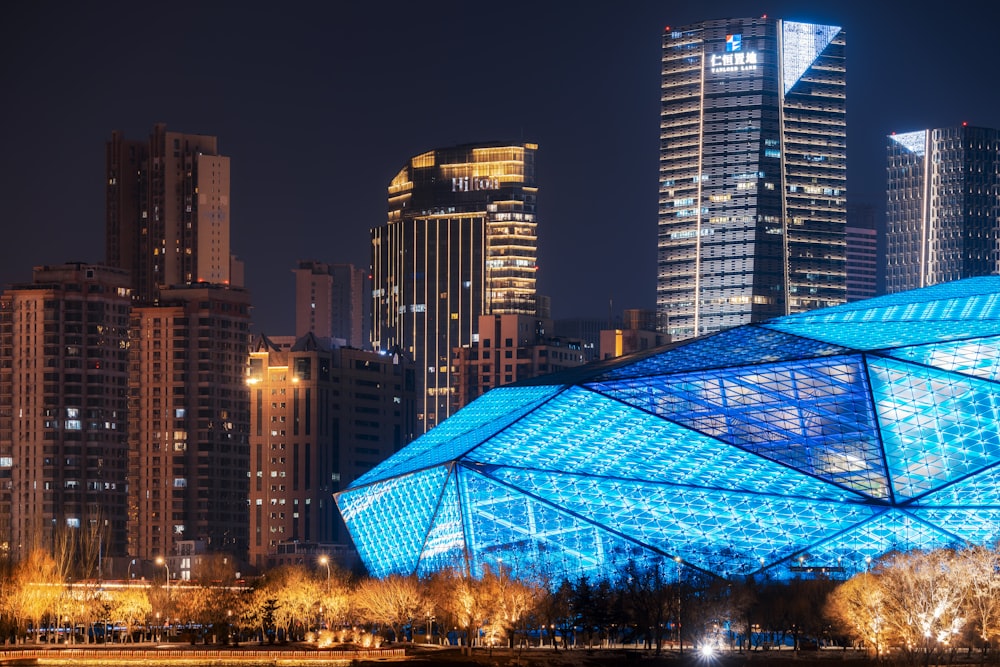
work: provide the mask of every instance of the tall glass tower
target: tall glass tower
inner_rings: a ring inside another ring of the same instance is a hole
[[[388,223],[372,230],[372,341],[375,351],[401,351],[414,360],[416,369],[418,431],[429,430],[453,412],[457,395],[451,372],[453,350],[477,342],[479,316],[485,314],[535,314],[536,218],[535,144],[486,143],[433,150],[411,158],[388,186]],[[507,365],[515,361],[496,358],[493,363]]]
[[[680,27],[667,27],[663,35],[659,191],[657,309],[673,339],[684,339],[778,316],[846,302],[846,149],[845,36],[840,27],[761,18],[707,21]]]
[[[892,293],[970,277],[994,275],[1000,272],[1000,130],[963,126],[889,135],[887,141],[887,245],[886,291]]]

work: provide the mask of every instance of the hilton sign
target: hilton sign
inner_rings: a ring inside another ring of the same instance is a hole
[[[499,190],[499,180],[494,177],[454,177],[452,180],[452,192],[463,192],[493,190]]]

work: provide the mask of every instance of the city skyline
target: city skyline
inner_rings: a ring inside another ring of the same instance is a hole
[[[32,266],[70,261],[101,262],[104,218],[103,146],[114,130],[141,140],[158,121],[177,132],[218,136],[220,153],[232,158],[232,249],[245,262],[256,330],[277,335],[293,331],[294,267],[300,258],[368,267],[371,229],[386,222],[385,188],[404,160],[434,147],[492,140],[536,142],[539,146],[539,293],[553,297],[553,317],[599,316],[628,307],[652,308],[655,299],[656,187],[660,51],[663,27],[714,18],[772,15],[792,20],[843,26],[848,35],[848,203],[874,205],[881,218],[885,196],[884,140],[889,133],[961,124],[1000,128],[1000,92],[982,84],[990,63],[989,14],[970,1],[951,4],[949,13],[915,12],[903,2],[877,7],[848,1],[818,8],[788,2],[752,3],[719,2],[709,7],[639,1],[616,13],[600,7],[511,3],[474,12],[465,4],[408,5],[392,2],[375,7],[306,5],[282,12],[260,5],[198,7],[196,30],[191,5],[175,5],[169,15],[130,5],[19,7],[0,31],[5,66],[0,81],[13,101],[1,111],[7,150],[0,162],[5,228],[14,234],[0,256],[0,284],[29,281]]]

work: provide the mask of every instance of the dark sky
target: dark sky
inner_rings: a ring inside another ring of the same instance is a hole
[[[44,0],[12,4],[0,22],[0,221],[0,284],[30,281],[32,265],[104,260],[104,143],[115,128],[143,140],[157,121],[174,131],[218,135],[222,153],[232,158],[232,249],[245,260],[258,331],[292,333],[293,267],[298,258],[369,265],[369,229],[385,221],[387,183],[411,156],[436,147],[487,140],[524,140],[539,143],[539,292],[552,296],[554,317],[606,316],[612,308],[654,307],[660,42],[663,28],[710,18],[766,15],[845,26],[848,44],[849,202],[883,206],[885,134],[963,123],[1000,128],[1000,58],[994,35],[1000,11],[991,0],[959,0],[936,4],[895,1],[762,2],[481,0],[389,2],[54,2]]]

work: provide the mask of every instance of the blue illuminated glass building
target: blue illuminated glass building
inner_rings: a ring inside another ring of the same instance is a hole
[[[362,477],[336,498],[361,557],[372,574],[422,573],[455,566],[478,574],[487,563],[558,579],[610,575],[629,562],[675,561],[687,568],[730,578],[759,573],[780,578],[800,568],[841,568],[849,574],[889,550],[994,543],[1000,535],[1000,277],[985,276],[767,321],[490,391]]]

